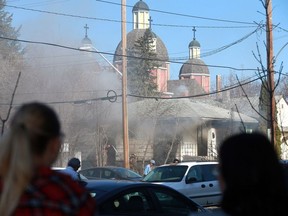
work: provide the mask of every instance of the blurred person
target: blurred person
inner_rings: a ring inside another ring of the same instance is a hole
[[[19,107],[11,121],[10,128],[1,139],[0,144],[0,210],[1,216],[20,215],[18,216],[35,215],[94,215],[96,208],[96,204],[94,200],[86,190],[79,184],[66,175],[53,170],[50,168],[57,158],[62,142],[62,136],[60,123],[57,114],[48,106],[38,102],[30,102]]]
[[[137,159],[137,155],[135,154],[131,154],[129,158],[129,165],[130,169],[138,173],[139,171],[138,172]]]
[[[174,165],[175,164],[181,163],[180,162],[180,160],[176,158],[173,160]]]
[[[150,160],[149,164],[146,165],[144,170],[144,174],[143,172],[144,176],[145,176],[152,170],[155,165],[155,160]]]
[[[116,164],[116,152],[114,146],[115,145],[109,144],[108,144],[105,149],[107,153],[107,161],[106,165],[109,166],[115,166]],[[108,141],[111,142],[113,141]]]
[[[270,142],[263,134],[254,133],[252,134],[237,134],[225,140],[220,147],[219,154],[219,178],[220,184],[223,194],[221,207],[225,213],[231,216],[283,216],[288,215],[287,204],[287,191],[285,187],[284,173],[278,157],[273,145]]]
[[[61,172],[68,175],[72,177],[73,180],[79,181],[81,180],[80,177],[79,173],[77,172],[81,165],[81,163],[79,159],[77,158],[71,158],[68,162],[67,167],[63,170],[61,170]]]

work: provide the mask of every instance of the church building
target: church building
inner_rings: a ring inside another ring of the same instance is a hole
[[[179,80],[168,80],[168,91],[174,93],[174,96],[189,96],[202,94],[209,93],[210,89],[210,75],[209,70],[207,66],[200,58],[200,43],[196,40],[195,35],[196,30],[194,26],[193,30],[194,34],[193,40],[189,44],[188,49],[189,47],[189,58],[182,66],[179,72]]]
[[[152,20],[150,14],[148,5],[144,1],[140,0],[134,6],[132,10],[133,16],[133,29],[127,35],[127,53],[134,48],[136,41],[143,36],[146,30],[149,29],[151,30],[153,37],[154,44],[156,54],[156,58],[160,60],[160,65],[151,71],[152,75],[155,77],[155,81],[157,85],[158,92],[167,92],[167,82],[170,76],[170,66],[168,60],[169,60],[168,53],[167,49],[160,37],[155,34],[152,30],[151,25]],[[120,41],[116,49],[113,61],[115,67],[122,71],[122,41]],[[128,62],[129,65],[129,59]]]

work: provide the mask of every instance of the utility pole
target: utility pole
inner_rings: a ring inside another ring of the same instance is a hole
[[[274,90],[275,86],[274,81],[274,69],[273,42],[273,36],[272,15],[272,0],[266,0],[265,6],[266,12],[266,30],[267,50],[267,70],[268,88],[270,108],[269,111],[268,126],[271,130],[271,142],[276,148],[276,123],[275,112],[276,108]]]
[[[128,125],[128,121],[127,100],[127,66],[126,47],[127,47],[126,40],[126,0],[121,0],[121,18],[122,22],[121,26],[122,42],[122,112],[123,132],[123,148],[124,162],[124,166],[125,168],[129,168],[129,144]]]

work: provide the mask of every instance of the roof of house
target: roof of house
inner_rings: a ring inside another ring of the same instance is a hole
[[[220,107],[214,106],[194,100],[185,98],[180,99],[167,99],[163,100],[147,99],[129,104],[128,113],[129,111],[129,118],[137,117],[142,116],[153,118],[153,117],[162,118],[192,118],[210,120],[230,120],[231,118],[235,121],[243,121],[247,123],[257,123],[257,120],[246,115],[231,111]]]
[[[230,98],[227,100],[223,100],[222,103],[217,103],[222,107],[228,109],[234,109],[235,111],[237,108],[240,113],[244,113],[249,116],[257,119],[260,117],[259,112],[259,96],[249,97],[248,97],[242,96],[244,97],[234,98]],[[276,104],[284,97],[281,95],[275,95],[275,98]],[[211,100],[210,102],[207,103],[211,103]]]

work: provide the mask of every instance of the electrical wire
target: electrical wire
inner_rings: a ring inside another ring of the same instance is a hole
[[[207,20],[221,22],[235,23],[240,24],[246,24],[250,25],[255,23],[249,22],[237,21],[231,20],[221,19],[205,17],[190,15],[180,13],[170,12],[159,10],[149,8],[150,11],[152,11],[165,14],[179,16],[193,18]],[[101,0],[96,0],[96,1],[105,3],[117,5],[122,6],[122,4],[121,3],[117,3],[109,1]],[[134,6],[129,5],[125,4],[127,5],[123,5],[127,7],[133,8]]]
[[[89,50],[83,50],[81,49],[68,46],[56,44],[54,43],[42,42],[27,40],[10,38],[6,37],[0,36],[1,39],[3,39],[15,41],[20,42],[33,44],[46,45],[56,47],[63,48],[76,51],[85,52],[103,54],[103,55],[118,56],[123,57],[123,55],[119,54],[112,53],[99,51]],[[217,65],[213,65],[205,64],[207,65],[192,63],[187,63],[189,62],[183,63],[183,62],[167,60],[163,59],[155,58],[147,58],[125,55],[125,57],[130,58],[140,59],[144,60],[157,61],[162,62],[166,62],[178,64],[182,64],[195,65],[203,67],[206,66],[210,67],[217,68],[229,69],[237,71],[257,71],[257,69],[255,68],[237,68],[229,66]]]
[[[187,25],[183,25],[163,24],[152,24],[150,25],[157,26],[168,27],[189,28],[197,27],[198,28],[228,28],[232,29],[239,28],[255,28],[255,22],[246,22],[229,20],[212,18],[203,17],[184,14],[157,10],[149,9],[152,11],[173,15],[182,16],[186,17],[202,19],[209,20],[234,23],[241,24],[248,24],[252,26],[202,26],[192,25],[194,26]],[[76,15],[47,11],[28,8],[17,6],[10,5],[6,4],[0,4],[0,5],[12,8],[43,13],[51,14],[55,15],[72,17],[77,18],[96,20],[113,22],[122,23],[122,21],[118,20],[91,17]],[[96,1],[112,4],[120,5],[122,4],[107,1],[97,0]],[[276,25],[277,26],[273,25],[275,27],[284,31],[288,32],[288,30],[285,29]],[[125,23],[133,24],[133,22],[127,21]],[[133,7],[134,6],[128,5],[125,6],[129,7]],[[64,3],[66,1],[64,0],[63,0]]]
[[[0,4],[1,5],[12,8],[17,9],[42,13],[50,14],[60,16],[70,17],[83,19],[94,20],[102,21],[119,23],[123,23],[123,21],[119,20],[103,18],[92,17],[76,15],[63,13],[53,12],[44,10],[34,9],[17,6],[10,5],[6,4]],[[161,24],[153,23],[152,26],[168,27],[187,28],[191,28],[195,27],[200,28],[205,28],[209,29],[214,28],[224,28],[229,29],[229,28],[233,29],[238,28],[255,28],[255,23],[250,23],[249,22],[250,26],[210,26],[184,25],[163,24]],[[124,22],[128,24],[133,24],[133,22],[129,21]]]
[[[239,43],[243,41],[251,36],[261,29],[261,27],[256,28],[254,31],[253,31],[246,35],[236,41],[233,42],[229,44],[216,49],[208,52],[202,53],[201,56],[202,58],[205,57],[213,55],[222,51],[229,48],[230,47]],[[187,56],[185,57],[176,57],[172,59],[171,57],[170,60],[186,60],[190,57]]]
[[[164,100],[178,99],[189,98],[195,98],[212,95],[227,91],[252,83],[261,79],[265,77],[266,76],[257,76],[257,78],[250,80],[248,80],[252,78],[245,79],[249,81],[239,82],[237,83],[239,84],[233,84],[218,91],[213,91],[208,93],[193,95],[188,96],[168,97],[150,96],[146,96],[131,94],[127,94],[127,96],[137,98],[147,99]],[[122,94],[118,94],[113,90],[107,90],[107,96],[105,97],[101,97],[85,99],[78,100],[60,101],[55,101],[47,102],[47,104],[81,104],[90,103],[93,101],[103,101],[107,100],[111,102],[116,102],[118,97],[122,97]],[[10,105],[5,103],[4,103],[0,103],[0,105]],[[111,97],[111,91],[113,95]],[[18,104],[13,104],[16,105]]]
[[[144,96],[132,94],[128,94],[128,96],[132,97],[141,98],[152,99],[159,100],[163,100],[168,99],[166,100],[172,99],[176,99],[191,98],[195,98],[199,97],[208,96],[216,94],[227,91],[240,87],[240,85],[246,85],[261,79],[266,76],[260,76],[252,80],[239,84],[233,86],[227,87],[218,91],[215,91],[207,93],[200,94],[187,96],[169,97],[162,97],[148,96]]]

